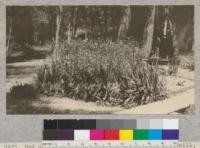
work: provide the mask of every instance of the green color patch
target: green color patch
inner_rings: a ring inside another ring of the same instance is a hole
[[[143,129],[139,130],[134,130],[134,140],[148,140],[148,130],[144,130]]]

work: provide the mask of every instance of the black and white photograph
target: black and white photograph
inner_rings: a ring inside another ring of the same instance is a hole
[[[6,108],[7,114],[76,114],[80,115],[89,114],[165,114],[169,115],[174,114],[195,114],[195,60],[194,31],[194,6],[186,5],[73,5],[63,5],[53,6],[44,5],[40,6],[6,6]]]

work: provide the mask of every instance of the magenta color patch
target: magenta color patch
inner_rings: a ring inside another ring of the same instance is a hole
[[[104,140],[104,130],[90,130],[90,140]]]

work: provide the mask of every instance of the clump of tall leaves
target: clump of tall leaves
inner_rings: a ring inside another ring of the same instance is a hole
[[[9,97],[9,98],[17,100],[35,99],[37,98],[37,94],[38,94],[37,88],[35,88],[35,86],[28,84],[18,84],[14,86],[10,89],[10,93],[8,93]]]
[[[66,96],[73,99],[78,99],[97,102],[109,105],[120,105],[129,108],[135,106],[140,105],[159,100],[166,99],[166,93],[165,84],[159,77],[157,65],[152,65],[142,62],[142,55],[138,47],[137,47],[132,44],[125,44],[122,42],[116,43],[108,41],[92,41],[90,42],[74,42],[69,45],[65,43],[62,47],[64,52],[59,60],[52,59],[51,63],[43,66],[38,69],[36,82],[42,94],[49,96],[53,96],[57,95],[62,96]]]

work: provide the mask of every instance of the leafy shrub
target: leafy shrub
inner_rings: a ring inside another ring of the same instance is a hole
[[[33,86],[29,84],[18,84],[20,85],[13,86],[10,90],[10,91],[9,95],[11,99],[21,100],[26,99],[36,99],[37,97],[38,92],[36,88]]]
[[[121,105],[128,108],[134,106],[166,98],[164,83],[159,78],[156,66],[143,63],[141,59],[142,57],[138,48],[138,47],[132,45],[120,43],[115,43],[107,41],[106,42],[100,41],[98,42],[75,42],[69,45],[62,46],[65,52],[60,60],[52,60],[51,64],[40,67],[37,74],[37,85],[43,94],[50,95],[56,95],[67,96],[76,99],[81,99],[87,101],[92,101],[114,105]]]

